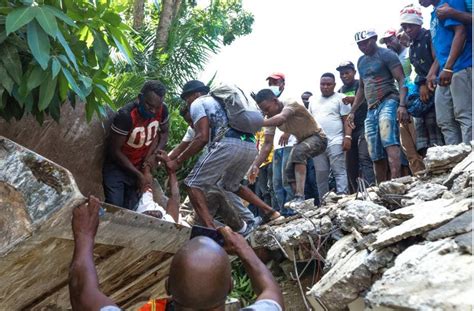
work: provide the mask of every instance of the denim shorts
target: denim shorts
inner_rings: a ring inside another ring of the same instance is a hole
[[[399,124],[397,120],[397,111],[399,103],[396,99],[389,98],[382,101],[376,108],[368,110],[366,119],[365,120],[365,133],[368,146],[368,150],[372,161],[376,161],[388,158],[384,149],[390,146],[400,145],[399,134]]]

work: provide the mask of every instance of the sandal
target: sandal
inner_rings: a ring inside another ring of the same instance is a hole
[[[267,223],[271,221],[279,220],[284,218],[285,217],[281,216],[279,212],[275,210],[272,211],[263,215],[262,220],[263,220],[262,223],[263,224]]]

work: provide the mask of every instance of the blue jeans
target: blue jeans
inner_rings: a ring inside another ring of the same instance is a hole
[[[285,170],[289,157],[292,147],[283,147],[285,148],[275,149],[273,157],[273,185],[275,197],[277,204],[276,206],[278,210],[284,213],[287,212],[283,205],[287,202],[292,199],[293,194],[290,186],[287,181]]]
[[[319,198],[316,180],[316,176],[315,172],[314,163],[312,158],[307,159],[307,164],[306,168],[307,168],[305,184],[305,199],[314,199],[314,203],[315,205],[319,205]]]
[[[389,98],[382,101],[378,107],[368,110],[367,116],[365,120],[365,134],[369,153],[372,161],[376,161],[388,158],[384,149],[390,146],[400,145],[399,134],[399,125],[397,118],[398,100]]]

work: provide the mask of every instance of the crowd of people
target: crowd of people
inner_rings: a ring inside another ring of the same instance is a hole
[[[168,108],[163,102],[167,88],[159,81],[147,81],[136,100],[118,111],[113,121],[103,171],[103,179],[106,202],[156,217],[191,225],[198,224],[214,229],[227,224],[231,229],[222,229],[228,248],[235,243],[232,251],[252,262],[245,265],[251,270],[259,265],[232,230],[244,237],[261,223],[296,214],[292,206],[307,199],[314,199],[316,205],[323,202],[327,193],[348,194],[356,192],[361,185],[370,186],[389,179],[422,172],[424,168],[423,159],[428,148],[436,145],[468,143],[472,140],[472,1],[456,0],[419,0],[420,6],[433,7],[430,29],[423,28],[423,17],[420,9],[412,5],[404,7],[400,12],[400,24],[379,36],[372,28],[357,32],[354,38],[362,54],[356,64],[348,59],[335,68],[343,85],[336,91],[337,77],[331,72],[322,73],[319,82],[319,91],[304,91],[299,99],[284,99],[286,76],[282,73],[273,73],[267,77],[268,87],[250,95],[264,116],[258,132],[250,132],[233,127],[226,105],[201,81],[193,80],[183,85],[181,97],[185,103],[180,113],[189,126],[180,144],[168,153],[164,152],[170,130]],[[222,250],[207,239],[189,243],[173,261],[169,287],[177,305],[210,309],[221,304],[229,289],[222,283],[220,288],[208,288],[214,299],[199,291],[191,279],[187,285],[178,285],[185,269],[197,252],[207,250],[218,259]],[[179,214],[179,191],[175,173],[184,163],[195,155],[201,156],[183,183],[196,216],[183,220]],[[165,167],[169,177],[170,197],[165,208],[153,201],[151,172],[159,165]],[[257,290],[267,307],[256,307],[252,310],[281,310],[282,300],[271,279],[262,285],[251,276],[253,285],[260,284]],[[234,209],[239,221],[227,223],[225,211],[208,203],[211,196],[218,196]],[[223,259],[222,274],[228,277],[228,263]],[[176,279],[172,277],[174,265],[179,266],[175,273],[182,275]],[[194,274],[190,271],[188,278],[200,277]],[[105,298],[103,305],[113,303]]]

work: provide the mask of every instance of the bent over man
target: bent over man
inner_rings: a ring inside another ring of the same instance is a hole
[[[168,139],[168,110],[163,101],[166,91],[165,86],[159,81],[154,80],[146,82],[136,100],[121,108],[114,117],[107,143],[106,156],[103,167],[103,184],[106,203],[112,204],[129,209],[134,210],[138,201],[140,189],[149,182],[141,170],[147,159],[155,150],[164,148]]]

